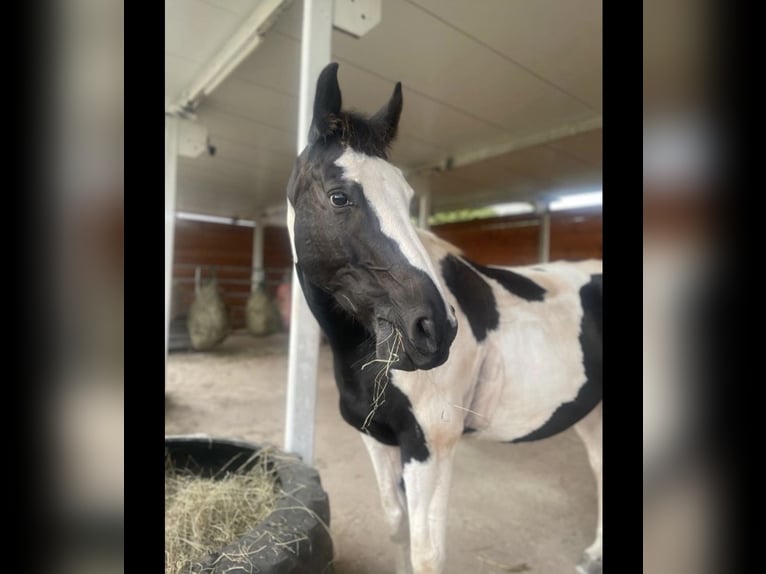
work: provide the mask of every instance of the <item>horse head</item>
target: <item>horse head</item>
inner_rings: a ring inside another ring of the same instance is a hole
[[[447,302],[442,284],[410,218],[410,207],[413,191],[400,170],[387,161],[387,151],[396,135],[403,104],[401,84],[397,84],[388,102],[370,118],[342,109],[341,94],[337,78],[338,64],[330,64],[322,72],[318,80],[308,144],[296,160],[287,188],[289,229],[295,262],[303,278],[332,297],[335,304],[375,337],[377,359],[390,361],[391,367],[403,370],[430,369],[445,363],[457,331],[454,311]]]

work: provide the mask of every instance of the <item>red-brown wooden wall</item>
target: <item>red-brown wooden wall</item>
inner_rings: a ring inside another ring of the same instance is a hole
[[[528,215],[521,215],[478,220],[436,226],[431,230],[438,236],[461,248],[467,257],[481,264],[508,265],[521,265],[532,264],[538,261],[538,247],[539,225]],[[602,214],[600,208],[595,210],[588,209],[551,213],[551,223],[550,260],[578,260],[602,257]]]
[[[233,327],[244,326],[244,310],[250,290],[249,273],[252,263],[253,229],[248,227],[184,220],[176,220],[173,279],[179,280],[177,300],[174,305],[179,313],[185,313],[194,298],[194,266],[202,266],[202,278],[211,277],[211,267],[215,267],[216,276],[221,281],[220,290],[229,309]],[[269,269],[291,269],[292,263],[289,240],[284,227],[266,227],[264,231],[264,268]],[[276,286],[272,283],[282,277],[281,272],[267,274],[268,289],[273,293]],[[241,269],[227,269],[226,266],[235,266]]]

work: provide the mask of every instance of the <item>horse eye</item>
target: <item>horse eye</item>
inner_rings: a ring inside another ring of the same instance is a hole
[[[330,199],[333,206],[338,207],[342,207],[350,204],[347,195],[341,192],[335,192],[330,195]]]

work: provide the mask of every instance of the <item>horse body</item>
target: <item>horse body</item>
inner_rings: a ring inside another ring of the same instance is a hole
[[[586,551],[579,571],[594,574],[601,571],[601,262],[559,263],[513,268],[486,267],[469,261],[453,246],[412,226],[408,216],[412,190],[399,170],[386,161],[385,149],[395,134],[401,108],[401,89],[398,84],[389,104],[369,120],[341,112],[336,64],[324,70],[318,82],[310,144],[297,160],[288,188],[288,221],[297,274],[308,303],[332,347],[342,418],[361,432],[375,469],[382,504],[393,540],[400,545],[395,567],[399,573],[440,574],[444,567],[448,493],[456,444],[464,435],[509,442],[542,439],[574,426],[585,443],[599,490],[599,525],[595,543]]]
[[[471,327],[459,330],[447,363],[430,371],[420,371],[402,376],[421,376],[435,380],[448,380],[447,386],[461,388],[462,397],[457,407],[466,413],[465,429],[477,438],[514,442],[544,438],[570,427],[594,408],[601,398],[601,371],[588,377],[585,371],[585,355],[600,363],[600,317],[596,345],[572,344],[579,341],[583,320],[591,320],[589,306],[583,303],[580,289],[591,286],[592,276],[601,277],[601,262],[558,263],[510,268],[487,267],[475,264],[457,254],[454,248],[425,231],[420,236],[448,288],[448,299],[457,311],[458,324]],[[476,301],[480,296],[487,310],[476,308]],[[463,356],[472,358],[470,367],[462,360]],[[395,371],[394,382],[401,375]],[[471,282],[465,280],[466,274],[471,276]]]

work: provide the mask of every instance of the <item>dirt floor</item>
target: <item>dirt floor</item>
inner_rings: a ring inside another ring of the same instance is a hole
[[[541,442],[514,445],[465,440],[459,446],[451,491],[448,527],[447,574],[527,572],[539,574],[572,574],[583,550],[593,541],[596,523],[596,484],[588,465],[585,449],[573,430]],[[287,362],[287,335],[256,339],[240,332],[229,337],[217,350],[206,353],[174,353],[169,357],[166,390],[166,434],[202,433],[282,446]],[[392,574],[393,546],[387,535],[372,467],[357,431],[344,423],[337,409],[338,395],[332,375],[331,353],[325,345],[321,349],[317,412],[315,462],[331,504],[331,527],[336,547],[336,574]]]

